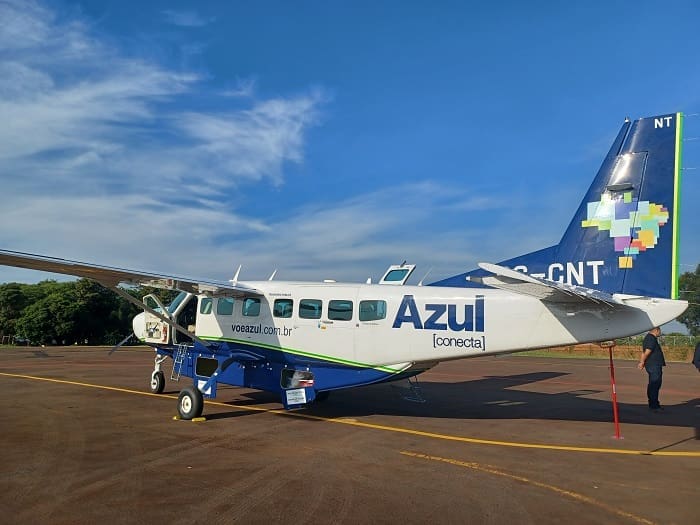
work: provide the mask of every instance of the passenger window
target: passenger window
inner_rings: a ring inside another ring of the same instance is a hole
[[[243,303],[242,312],[243,316],[247,316],[252,317],[259,316],[260,312],[260,298],[244,298]]]
[[[233,312],[234,300],[233,298],[219,298],[217,304],[217,315],[232,315]]]
[[[320,319],[322,310],[322,301],[313,299],[302,299],[299,303],[299,317],[303,319]]]
[[[382,300],[367,300],[363,301],[360,301],[359,308],[359,321],[371,321],[380,320],[386,318],[386,301]]]
[[[352,318],[353,306],[353,302],[349,300],[329,300],[328,315],[328,320],[350,321]]]
[[[276,299],[274,302],[273,313],[274,317],[287,318],[291,318],[293,310],[293,299]]]
[[[213,306],[213,300],[210,298],[204,298],[200,300],[200,314],[206,315],[211,314]]]

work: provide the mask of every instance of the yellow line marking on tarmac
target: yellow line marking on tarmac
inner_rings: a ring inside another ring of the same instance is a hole
[[[275,409],[205,400],[205,404],[215,406],[268,413],[317,421],[349,425],[357,427],[411,435],[442,440],[484,445],[531,449],[552,450],[575,452],[632,455],[690,457],[700,457],[700,451],[653,451],[570,446],[566,445],[542,444],[491,440],[435,433],[400,427],[376,424],[345,418],[330,418],[282,409]],[[35,376],[0,372],[1,376],[34,380],[85,387],[166,399],[177,399],[177,396],[165,394],[156,394],[123,388]]]
[[[475,462],[467,462],[419,453],[415,453],[401,450],[400,454],[411,457],[446,463],[508,478],[551,491],[563,496],[598,507],[617,516],[629,519],[633,521],[647,525],[654,525],[654,522],[644,518],[616,508],[594,499],[587,496],[552,485],[543,483],[521,476],[502,471],[488,465],[482,465]]]

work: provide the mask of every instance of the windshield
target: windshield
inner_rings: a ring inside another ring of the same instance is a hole
[[[183,291],[182,290],[175,298],[167,308],[169,313],[174,313],[187,295],[187,293]]]

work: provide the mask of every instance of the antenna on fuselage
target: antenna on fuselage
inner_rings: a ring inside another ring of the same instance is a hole
[[[433,267],[430,267],[424,276],[419,282],[417,286],[423,286],[423,282],[427,277],[431,271],[432,271]]]
[[[233,278],[234,279],[229,280],[234,286],[236,285],[242,268],[242,265],[239,265],[239,266]]]
[[[272,281],[276,274],[277,270],[278,269],[275,269],[270,276],[268,280],[268,281]]]

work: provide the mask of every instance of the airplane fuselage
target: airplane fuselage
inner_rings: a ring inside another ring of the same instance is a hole
[[[484,288],[466,288],[327,283],[304,283],[264,281],[249,283],[264,295],[238,298],[212,298],[202,295],[198,297],[195,334],[203,340],[223,342],[249,349],[282,354],[299,362],[319,360],[363,368],[376,368],[397,373],[412,365],[577,343],[612,339],[639,333],[676,316],[683,306],[676,301],[660,299],[629,299],[633,308],[613,309],[605,305],[551,304],[532,297]]]

